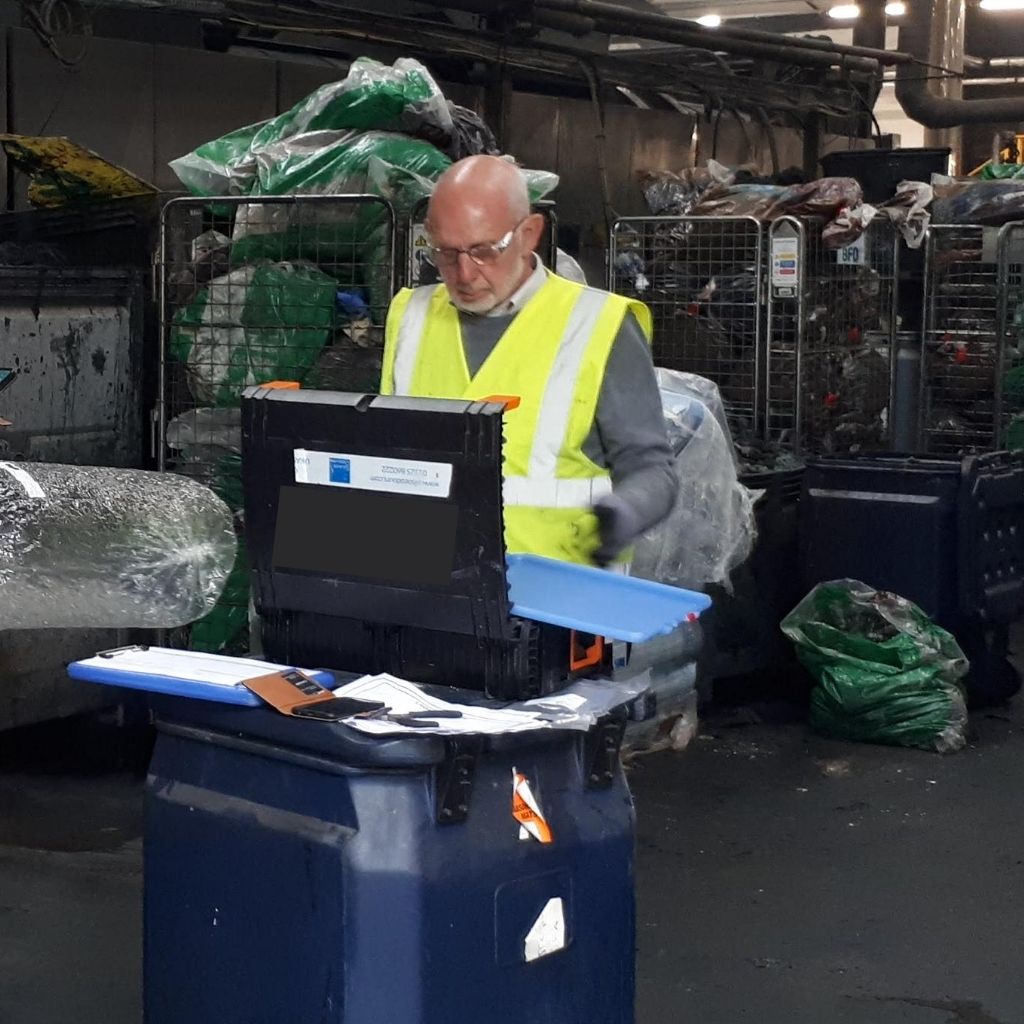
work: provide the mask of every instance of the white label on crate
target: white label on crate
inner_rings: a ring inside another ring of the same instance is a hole
[[[772,287],[777,288],[794,289],[799,286],[800,272],[799,247],[799,241],[797,237],[774,237],[771,244],[772,260]]]
[[[563,898],[552,898],[547,903],[527,935],[524,946],[524,954],[526,962],[531,962],[566,948],[566,931]]]
[[[836,263],[842,266],[867,266],[868,250],[867,236],[863,235],[860,239],[847,246],[839,248],[836,252]]]
[[[448,499],[451,491],[453,468],[452,464],[400,459],[384,459],[380,457],[312,451],[297,448],[294,452],[295,476],[296,482],[374,491],[410,494]]]

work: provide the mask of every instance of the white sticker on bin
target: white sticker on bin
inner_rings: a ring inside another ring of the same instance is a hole
[[[374,491],[410,494],[448,499],[451,489],[453,469],[452,464],[402,459],[385,459],[379,457],[314,451],[297,448],[294,452],[295,482]]]
[[[22,468],[7,462],[0,462],[0,468],[7,473],[20,484],[28,497],[36,499],[45,499],[46,495],[42,488],[32,475]]]
[[[531,962],[559,951],[566,947],[566,929],[563,899],[559,897],[549,900],[526,936],[524,947],[524,955],[526,962]]]

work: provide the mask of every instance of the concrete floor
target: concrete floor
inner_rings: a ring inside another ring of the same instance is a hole
[[[702,733],[686,753],[650,755],[630,768],[639,813],[639,1024],[755,1022],[774,1024],[1024,1024],[1024,973],[1019,965],[1024,929],[1024,815],[1019,810],[1024,781],[1024,710],[975,715],[971,746],[961,754],[946,756],[821,740],[798,723],[768,724],[747,710],[718,713],[705,721]],[[73,750],[61,758],[38,736],[12,749],[0,743],[0,1024],[140,1024],[141,812],[138,778],[99,764],[83,770]]]

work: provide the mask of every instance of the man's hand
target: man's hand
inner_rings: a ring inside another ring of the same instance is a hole
[[[595,503],[593,510],[598,520],[600,544],[592,556],[595,563],[602,567],[610,565],[622,551],[635,541],[641,531],[639,519],[630,504],[614,493],[601,498]]]

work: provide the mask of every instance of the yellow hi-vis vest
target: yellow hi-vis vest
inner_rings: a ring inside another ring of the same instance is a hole
[[[457,312],[444,285],[401,290],[392,302],[386,324],[381,393],[475,401],[496,395],[519,397],[520,405],[505,412],[504,477],[505,536],[507,552],[534,554],[586,565],[598,544],[597,519],[590,510],[597,499],[612,492],[610,473],[583,454],[583,445],[592,428],[610,350],[626,314],[631,311],[650,340],[652,327],[650,311],[641,303],[584,286],[548,273],[547,281],[516,316],[474,377],[469,376]]]

